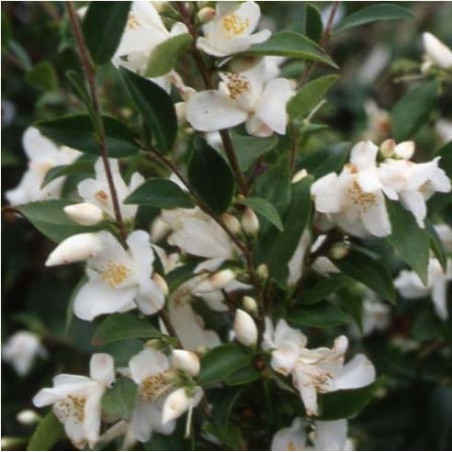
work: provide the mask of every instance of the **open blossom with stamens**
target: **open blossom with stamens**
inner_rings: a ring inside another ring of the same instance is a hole
[[[360,238],[372,235],[383,238],[391,233],[391,226],[386,208],[382,182],[380,180],[376,160],[378,149],[371,141],[364,141],[355,145],[351,151],[350,163],[346,164],[340,174],[330,173],[317,180],[311,187],[311,192],[314,198],[316,210],[330,221],[340,226],[345,231]]]
[[[56,166],[70,164],[80,156],[80,152],[64,146],[59,147],[47,138],[42,135],[39,130],[33,127],[28,127],[22,138],[22,142],[24,150],[29,160],[28,164],[28,168],[17,187],[5,193],[5,197],[12,205],[18,205],[30,202],[59,198],[65,179],[64,177],[59,177],[42,187],[42,184],[47,173],[50,169]]]
[[[198,48],[208,54],[219,57],[223,57],[247,50],[251,45],[263,42],[269,38],[272,33],[268,30],[262,30],[252,35],[260,19],[260,9],[257,3],[253,1],[247,1],[242,3],[238,2],[217,2],[215,15],[213,20],[209,22],[202,27],[204,37],[199,37],[196,44]]]
[[[81,260],[87,259],[87,265],[86,272],[88,280],[78,291],[74,303],[74,312],[80,319],[91,320],[100,315],[116,312],[125,312],[137,307],[145,314],[150,315],[160,310],[163,306],[165,297],[160,284],[152,279],[154,255],[149,238],[149,234],[138,230],[129,235],[127,239],[128,250],[125,250],[115,237],[109,232],[102,232],[91,234],[93,245],[91,254],[79,256]],[[64,251],[69,241],[74,241],[75,235],[60,243],[50,256],[47,265],[58,265],[73,262]],[[53,260],[54,256],[64,254],[66,261]]]
[[[94,166],[96,178],[89,178],[82,181],[78,184],[78,192],[81,198],[87,203],[95,205],[112,218],[115,218],[112,200],[106,173],[102,160],[99,158]],[[131,205],[125,205],[123,202],[126,197],[140,185],[144,182],[144,178],[138,173],[134,173],[131,177],[129,186],[126,185],[120,173],[118,161],[114,159],[109,159],[112,176],[117,195],[121,213],[124,220],[129,220],[134,218],[137,210],[137,206]]]
[[[53,412],[64,425],[66,434],[77,448],[82,449],[88,445],[92,448],[98,440],[101,420],[101,400],[105,390],[114,383],[115,378],[113,358],[107,354],[99,353],[92,356],[90,363],[90,377],[67,374],[56,375],[53,380],[53,388],[43,388],[33,399],[34,405],[38,407],[53,405]]]
[[[222,79],[218,90],[208,90],[194,94],[189,98],[186,108],[187,119],[194,129],[205,132],[212,132],[229,128],[245,122],[246,128],[248,133],[255,136],[266,137],[274,133],[285,134],[287,122],[286,104],[295,93],[293,85],[289,80],[281,78],[270,78],[267,61],[264,57],[259,64],[244,72],[236,73],[231,72],[219,74]]]

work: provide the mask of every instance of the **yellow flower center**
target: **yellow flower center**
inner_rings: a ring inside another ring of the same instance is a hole
[[[67,398],[57,403],[59,409],[65,418],[72,418],[76,423],[80,423],[84,421],[85,415],[84,411],[86,402],[86,396],[82,396],[68,395]]]
[[[144,379],[139,388],[139,394],[144,400],[148,402],[152,402],[156,400],[163,395],[170,386],[165,378],[165,373],[164,372],[147,377]]]
[[[235,99],[244,93],[249,90],[250,83],[247,77],[234,73],[230,73],[227,75],[228,79],[227,86],[230,93],[230,98]]]
[[[372,193],[367,193],[363,191],[356,180],[354,180],[351,187],[347,190],[353,203],[359,206],[364,210],[365,210],[372,205],[376,204],[376,196]]]
[[[95,196],[98,200],[102,202],[106,202],[108,200],[108,196],[106,192],[102,190],[96,192]]]
[[[112,288],[119,286],[129,276],[130,270],[122,264],[118,264],[111,262],[101,274],[101,279],[105,282]]]
[[[249,27],[249,23],[250,23],[249,19],[243,19],[235,13],[233,13],[223,17],[222,22],[224,27],[230,35],[239,35],[243,34],[245,30]]]
[[[130,13],[128,18],[126,28],[127,30],[131,30],[136,28],[140,25],[138,20],[134,14],[132,13]]]

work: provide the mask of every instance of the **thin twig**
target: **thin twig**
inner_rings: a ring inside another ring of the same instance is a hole
[[[121,213],[120,206],[116,190],[110,165],[105,133],[96,82],[96,73],[83,37],[76,11],[71,1],[66,1],[66,6],[69,16],[70,24],[76,39],[81,63],[89,86],[92,104],[97,121],[96,128],[98,142],[101,156],[104,167],[112,201],[115,218],[117,223],[122,240],[125,244],[127,237],[127,233]]]

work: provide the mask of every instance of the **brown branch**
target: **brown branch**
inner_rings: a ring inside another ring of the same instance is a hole
[[[81,63],[88,83],[96,121],[95,127],[101,156],[104,167],[112,201],[115,218],[117,223],[122,240],[125,244],[127,237],[127,233],[121,213],[117,192],[115,188],[113,177],[110,165],[105,133],[96,82],[96,76],[95,69],[93,65],[82,33],[76,11],[71,1],[66,1],[66,6],[69,16],[70,24],[76,39]]]

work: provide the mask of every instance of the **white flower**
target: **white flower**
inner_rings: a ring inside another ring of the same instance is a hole
[[[351,333],[354,337],[367,336],[371,334],[375,331],[379,331],[381,332],[388,328],[390,324],[390,311],[389,307],[378,300],[374,293],[370,291],[366,291],[365,297],[362,305],[363,309],[361,322],[362,326],[362,334],[355,325],[352,326]]]
[[[428,269],[428,281],[427,286],[423,284],[419,277],[414,271],[402,270],[398,277],[394,282],[395,286],[403,297],[409,299],[416,299],[431,296],[436,314],[444,321],[448,319],[447,292],[448,281],[452,281],[452,260],[448,258],[447,265],[447,273],[444,272],[439,261],[435,258],[430,258]]]
[[[448,253],[452,253],[452,229],[449,225],[445,224],[434,225],[435,230],[439,237],[444,247],[444,250]]]
[[[291,258],[288,264],[289,276],[288,274],[287,283],[288,285],[293,287],[301,277],[303,272],[304,262],[306,254],[309,250],[309,247],[311,243],[311,237],[309,231],[305,230],[300,238],[294,253]]]
[[[102,159],[99,158],[94,166],[95,170],[96,178],[85,179],[78,184],[78,192],[81,198],[87,203],[95,205],[108,215],[113,218],[115,217],[108,181]],[[118,161],[113,159],[109,159],[110,166],[114,185],[117,193],[121,214],[124,220],[130,220],[134,218],[138,207],[133,205],[124,205],[123,202],[126,197],[140,185],[144,182],[144,178],[139,173],[135,173],[131,176],[129,187],[127,187],[120,173]]]
[[[447,69],[452,68],[452,50],[430,33],[427,32],[422,34],[424,48],[428,59],[432,61],[435,65],[441,68]]]
[[[450,141],[452,141],[452,121],[443,118],[436,121],[436,122],[434,127],[435,131],[443,142],[446,143]]]
[[[11,336],[2,347],[2,359],[13,366],[18,375],[23,376],[29,373],[36,358],[39,357],[43,358],[47,357],[47,352],[43,346],[41,345],[39,337],[32,333],[25,331],[18,331]]]
[[[64,177],[58,177],[41,189],[45,176],[50,169],[56,166],[70,164],[82,154],[78,151],[67,147],[59,147],[47,138],[42,135],[39,130],[33,127],[28,127],[25,132],[22,139],[23,148],[29,160],[28,164],[28,168],[17,187],[5,193],[5,197],[10,204],[18,205],[30,202],[59,198],[65,179]]]
[[[165,27],[155,7],[152,2],[138,1],[134,1],[130,10],[126,28],[112,61],[115,66],[121,66],[133,71],[141,75],[145,75],[149,58],[156,47],[171,38],[180,34],[188,33],[186,26],[179,22],[175,23],[170,32]],[[169,92],[171,80],[171,72],[162,76],[151,79]]]
[[[183,388],[179,388],[172,392],[164,401],[163,408],[162,421],[164,425],[178,418],[187,411],[191,414],[192,409],[198,405],[203,396],[203,391],[201,387],[197,386],[189,389]]]
[[[294,88],[289,80],[281,78],[270,78],[265,57],[261,62],[251,69],[241,73],[224,73],[219,75],[224,80],[220,83],[219,90],[208,90],[194,94],[189,98],[186,109],[187,119],[194,129],[205,132],[212,132],[232,127],[245,122],[247,131],[250,135],[265,137],[269,136],[276,132],[280,134],[285,134],[287,122],[286,104],[294,94]]]
[[[331,221],[337,224],[345,231],[355,236],[365,237],[370,234],[379,237],[383,237],[391,234],[391,227],[385,203],[382,184],[380,180],[376,160],[378,149],[373,143],[364,141],[355,145],[351,152],[350,163],[345,165],[340,175],[330,173],[319,179],[312,185],[311,192],[315,201],[316,210],[327,217]]]
[[[102,221],[103,217],[103,213],[101,209],[94,204],[86,203],[79,203],[77,204],[69,205],[64,208],[64,212],[75,222],[81,225],[89,226],[98,224]]]
[[[314,425],[314,429],[312,437],[313,447],[308,447],[307,423],[297,416],[294,420],[291,426],[282,429],[276,432],[272,440],[271,451],[297,451],[308,450],[339,451],[346,450],[347,440],[347,420],[329,421],[316,421]]]
[[[101,420],[101,399],[105,391],[115,380],[113,358],[107,354],[99,353],[92,356],[90,363],[90,377],[66,374],[57,375],[53,380],[53,388],[47,388],[40,390],[33,399],[34,405],[38,407],[53,405],[53,411],[60,421],[64,424],[65,432],[76,447],[80,449],[84,448],[87,444],[92,448],[98,440]]]
[[[150,315],[161,309],[164,304],[164,296],[161,286],[152,279],[154,255],[150,242],[148,233],[141,231],[134,231],[127,239],[128,250],[125,250],[115,237],[111,233],[103,231],[92,235],[94,245],[92,249],[83,250],[81,258],[87,260],[86,272],[88,280],[77,292],[74,303],[74,312],[79,318],[89,321],[102,314],[127,311],[137,307],[146,315]],[[58,260],[60,254],[67,255],[59,251],[67,249],[67,243],[73,241],[76,236],[72,236],[62,242],[50,256],[47,263],[57,265],[72,262],[71,260]]]
[[[268,30],[262,30],[254,34],[250,34],[255,30],[260,18],[260,9],[257,3],[253,1],[247,1],[242,3],[236,2],[218,2],[216,8],[216,13],[214,19],[206,24],[202,28],[205,37],[199,37],[197,41],[197,47],[208,54],[219,57],[222,57],[247,50],[251,45],[263,42],[269,38],[272,33]]]
[[[256,324],[252,317],[246,312],[237,308],[234,320],[233,329],[237,339],[240,343],[246,346],[251,347],[256,345],[258,337],[258,333]]]
[[[185,371],[186,372],[193,377],[195,377],[199,374],[200,368],[200,361],[198,357],[195,353],[185,350],[177,349],[172,351],[172,364],[174,368]]]

